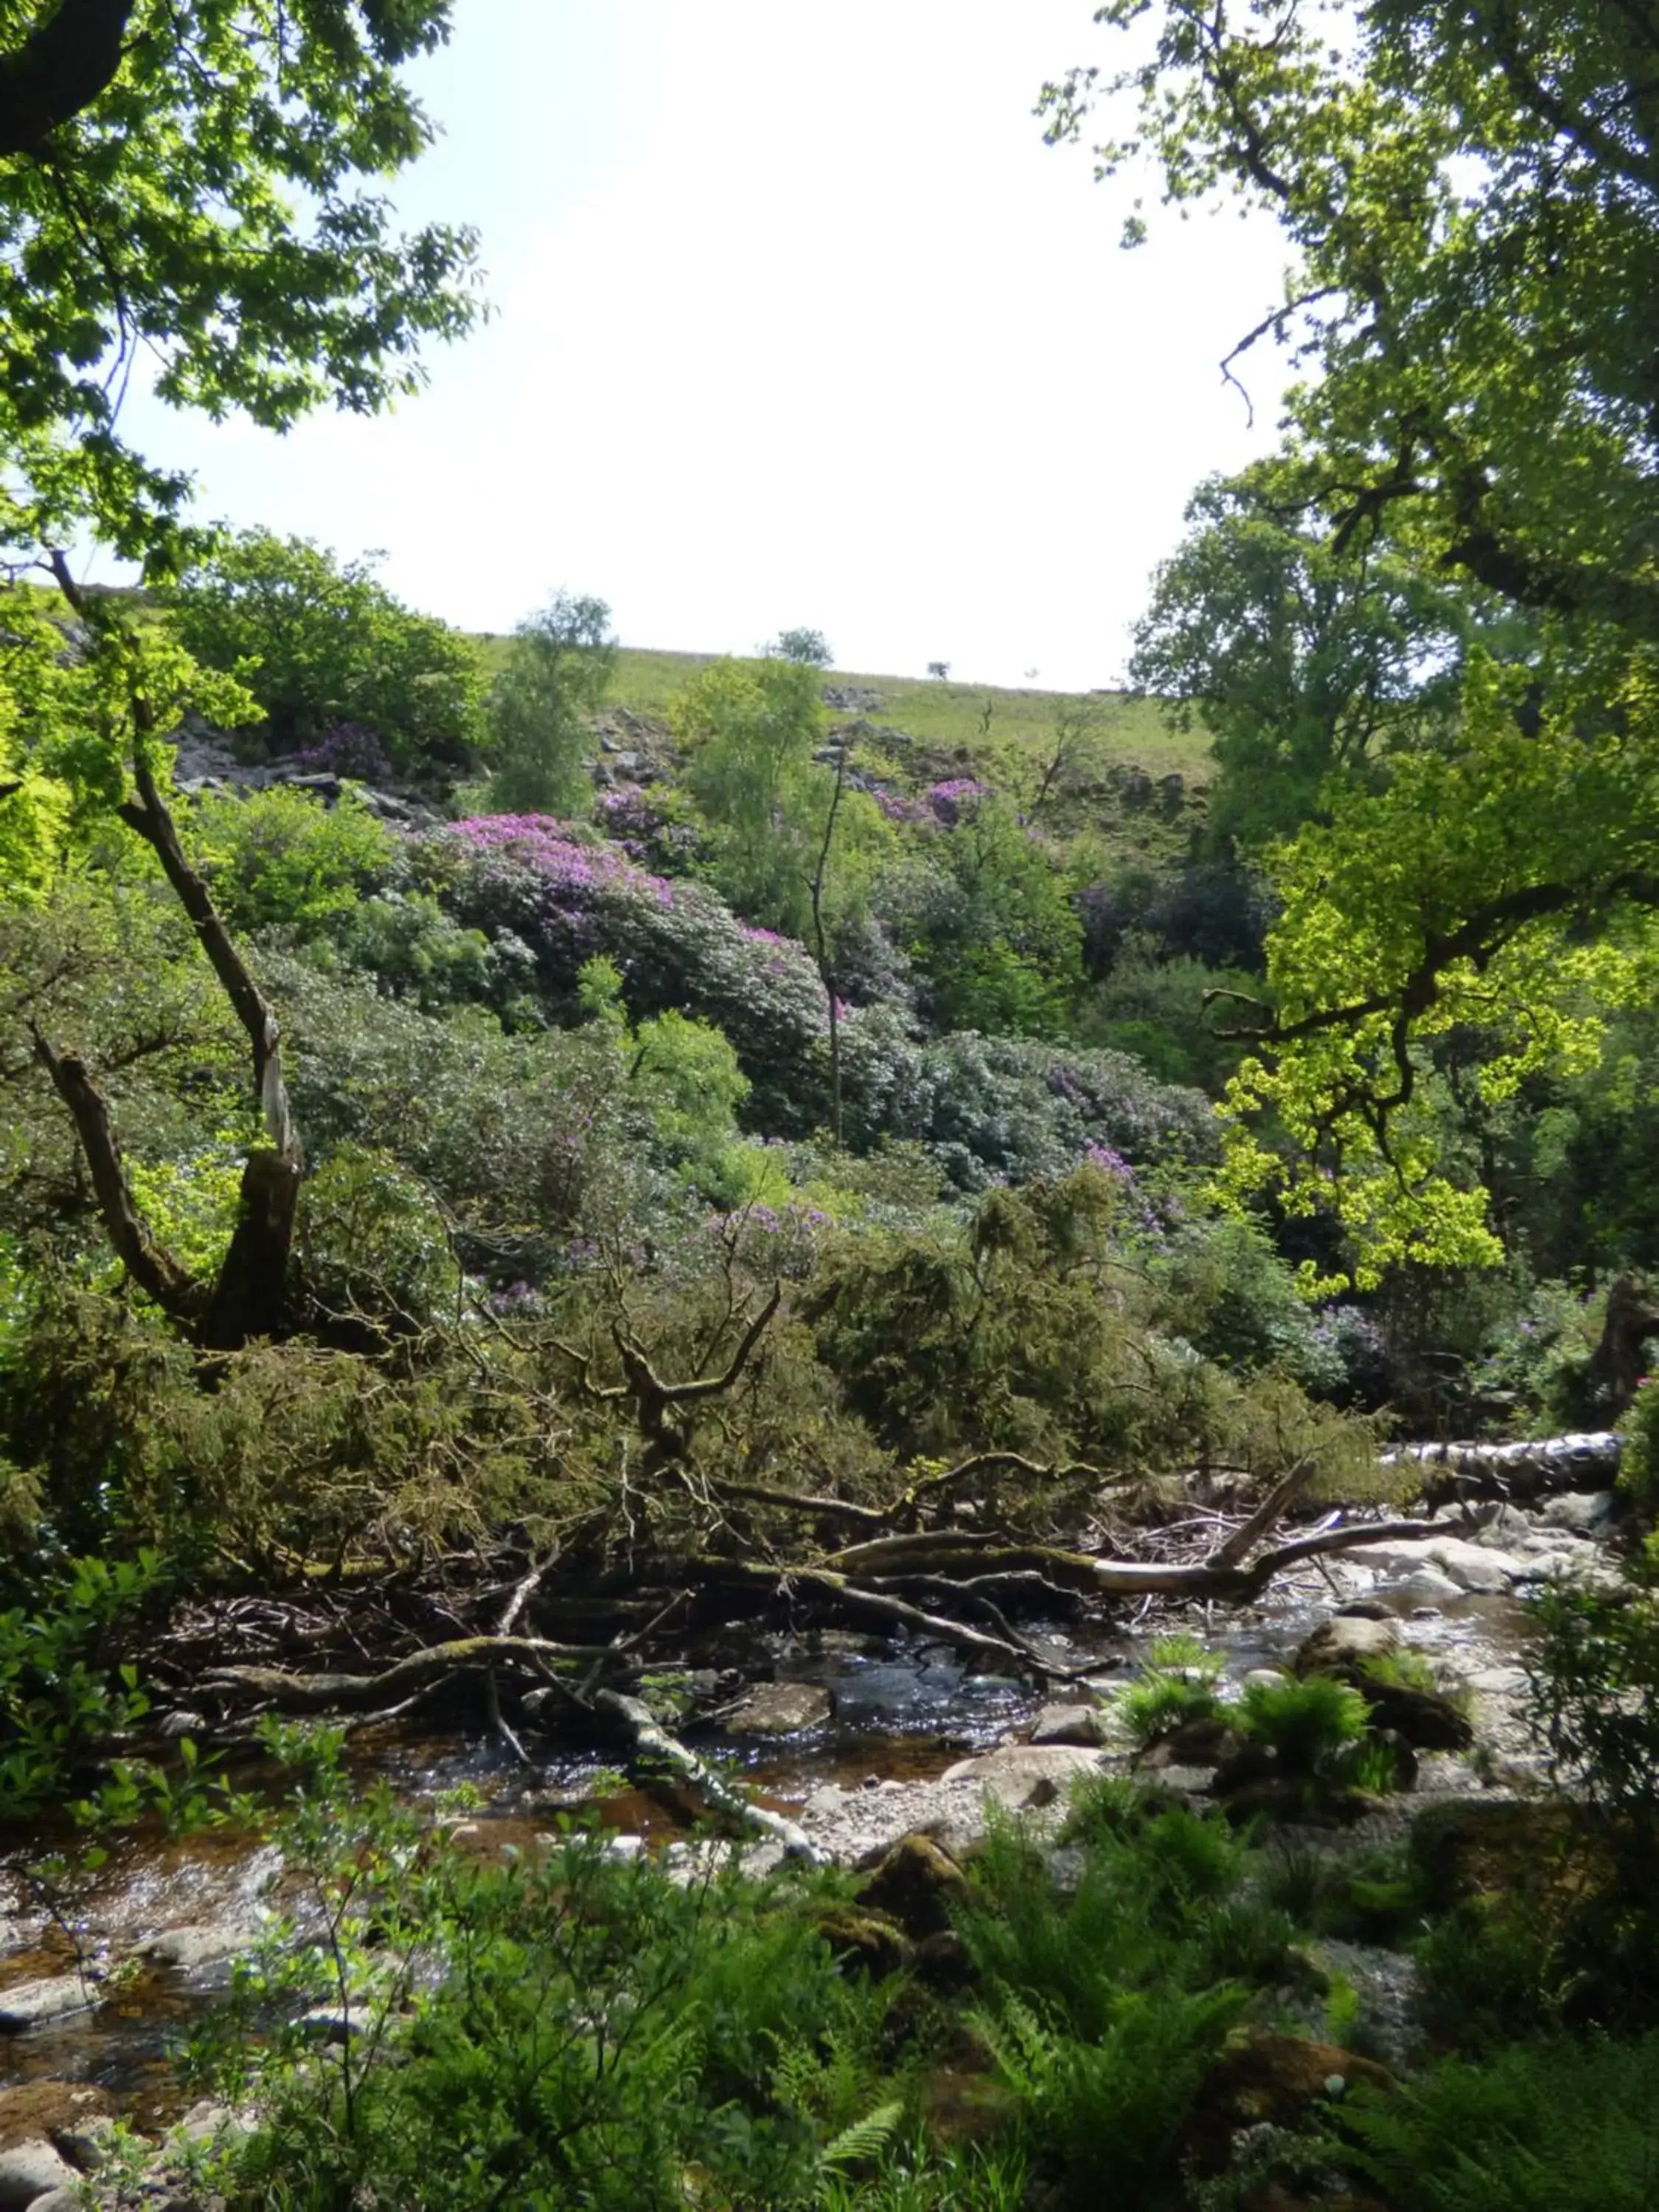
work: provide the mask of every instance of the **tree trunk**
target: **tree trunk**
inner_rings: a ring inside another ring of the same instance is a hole
[[[123,41],[136,0],[62,0],[62,3],[16,50],[0,56],[0,158],[33,152],[41,148],[53,131],[91,104],[112,82],[123,58]]]
[[[216,1282],[200,1339],[210,1350],[235,1350],[252,1338],[279,1335],[283,1324],[289,1254],[291,1248],[301,1173],[298,1160],[264,1147],[251,1152],[242,1175],[237,1223]]]
[[[133,733],[131,771],[137,796],[118,809],[122,821],[152,848],[250,1042],[253,1085],[269,1142],[251,1153],[245,1165],[233,1238],[213,1289],[194,1280],[150,1236],[125,1174],[106,1104],[76,1055],[56,1052],[37,1030],[36,1052],[75,1120],[111,1241],[135,1279],[171,1316],[185,1323],[209,1350],[235,1351],[252,1337],[276,1334],[282,1326],[302,1159],[281,1070],[279,1024],[215,906],[206,881],[191,864],[151,767],[151,750],[160,738],[155,709],[144,685],[137,640],[118,625],[89,615],[87,601],[60,550],[51,556],[53,573],[70,605],[92,623],[106,649],[123,656]]]

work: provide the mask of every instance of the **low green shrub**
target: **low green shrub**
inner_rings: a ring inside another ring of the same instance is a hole
[[[211,795],[198,801],[188,832],[222,917],[231,929],[240,932],[280,927],[309,937],[349,914],[362,897],[390,884],[396,868],[396,849],[390,831],[349,791],[330,808],[308,792],[279,786],[237,795]]]
[[[1202,1819],[1182,1807],[1158,1805],[1106,1783],[1078,1794],[1069,1832],[1084,1838],[1085,1865],[1073,1891],[1060,1894],[1039,1854],[1017,1829],[994,1826],[975,1867],[975,1896],[955,1917],[987,1994],[971,2016],[996,2053],[1002,2079],[1018,2099],[1034,2168],[1060,2205],[1097,2205],[1105,2172],[1120,2202],[1148,2209],[1178,2201],[1179,2143],[1197,2092],[1248,1998],[1244,1976],[1270,1978],[1281,1961],[1289,1923],[1250,1909],[1242,1893],[1246,1848],[1219,1819]]]
[[[135,1668],[112,1662],[106,1650],[114,1625],[139,1607],[161,1580],[161,1563],[153,1553],[143,1552],[135,1559],[108,1564],[94,1558],[72,1561],[27,1603],[0,1611],[0,1806],[7,1820],[22,1820],[63,1798],[112,1739],[129,1731],[149,1708]]]
[[[1511,1912],[1500,1899],[1474,1898],[1463,1900],[1431,1925],[1414,1948],[1418,1965],[1418,2015],[1426,2033],[1443,2047],[1482,2053],[1558,2021],[1560,1973],[1557,1929],[1552,1917],[1531,1911]]]
[[[1659,1583],[1646,1566],[1610,1589],[1564,1582],[1540,1592],[1529,1608],[1537,1632],[1522,1656],[1528,1679],[1528,1717],[1549,1753],[1558,1778],[1584,1794],[1607,1821],[1612,1842],[1628,1846],[1634,1863],[1644,1861],[1659,1838]]]
[[[270,1742],[302,1775],[272,1831],[289,1868],[285,1910],[238,1967],[228,2008],[195,2042],[191,2075],[218,2094],[254,2102],[259,2128],[223,2160],[216,2184],[229,2206],[279,2212],[374,2203],[434,2212],[570,2203],[610,2212],[681,2212],[692,2174],[702,2202],[783,2208],[842,2201],[854,2178],[875,2179],[878,2202],[945,2206],[973,2160],[937,2159],[916,2135],[916,2071],[893,2019],[896,1988],[842,1972],[815,1921],[817,1906],[842,1890],[833,1876],[748,1881],[720,1854],[690,1882],[670,1881],[647,1858],[619,1856],[598,1830],[567,1828],[538,1863],[479,1863],[435,1841],[383,1790],[361,1791],[343,1768],[338,1734],[277,1731]],[[968,2203],[1011,2204],[1013,2170],[983,2161],[987,2188]],[[319,2046],[318,2018],[335,2024]]]
[[[1659,1518],[1659,1377],[1644,1377],[1620,1425],[1623,1440],[1619,1486],[1632,1498],[1644,1522],[1650,1524]]]

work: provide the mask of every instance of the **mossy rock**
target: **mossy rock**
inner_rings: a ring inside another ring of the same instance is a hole
[[[966,1900],[969,1885],[960,1866],[930,1835],[917,1831],[902,1838],[888,1850],[857,1891],[859,1908],[888,1917],[909,1937],[916,1941],[949,1930],[952,1925],[951,1905]]]
[[[878,1979],[905,1970],[912,1964],[913,1948],[900,1928],[887,1916],[854,1906],[830,1906],[816,1916],[815,1925],[844,1964],[855,1964]]]
[[[1229,2041],[1200,2091],[1187,2132],[1186,2153],[1199,2172],[1221,2172],[1231,2160],[1233,2136],[1240,2130],[1264,2124],[1292,2130],[1316,2107],[1338,2101],[1358,2085],[1383,2091],[1394,2087],[1394,2076],[1379,2063],[1335,2045],[1253,2024],[1237,2032]]]
[[[1588,1809],[1559,1800],[1527,1799],[1519,1801],[1458,1800],[1425,1808],[1413,1825],[1409,1850],[1429,1909],[1439,1913],[1471,1897],[1486,1894],[1513,1899],[1583,1896],[1601,1886],[1613,1871]]]

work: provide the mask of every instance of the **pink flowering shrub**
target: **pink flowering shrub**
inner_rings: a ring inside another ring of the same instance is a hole
[[[603,953],[621,969],[628,1011],[637,1020],[675,1009],[717,1025],[730,1040],[753,1086],[749,1116],[757,1125],[785,1133],[805,1133],[824,1117],[828,1012],[816,968],[801,945],[771,931],[747,927],[706,886],[651,873],[613,842],[593,841],[553,817],[507,815],[469,818],[425,841],[423,861],[440,879],[445,905],[463,923],[493,936],[508,930],[531,948],[538,988],[556,1018],[575,1015],[578,974],[586,961]]]
[[[990,787],[975,777],[957,777],[935,783],[927,790],[927,801],[935,818],[949,826],[954,825],[990,795]]]

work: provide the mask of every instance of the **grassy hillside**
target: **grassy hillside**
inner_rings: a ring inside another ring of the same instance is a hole
[[[949,753],[963,747],[978,755],[989,742],[1036,752],[1052,741],[1059,714],[1085,714],[1099,723],[1110,757],[1139,766],[1155,778],[1175,771],[1202,783],[1209,768],[1207,739],[1200,730],[1186,733],[1173,727],[1161,702],[1116,691],[1071,694],[835,670],[824,674],[828,687],[875,695],[878,702],[866,709],[869,720],[899,726],[929,746]],[[611,696],[616,704],[643,716],[663,717],[675,695],[714,655],[623,647],[620,652]],[[494,635],[479,641],[492,672],[505,653],[507,639]]]
[[[1092,832],[1109,860],[1164,866],[1182,854],[1203,817],[1206,789],[1212,768],[1205,732],[1176,728],[1163,702],[1117,691],[1072,694],[836,670],[824,672],[832,726],[859,725],[860,760],[899,788],[920,788],[938,779],[972,774],[1030,803],[1063,740],[1068,757],[1042,805],[1046,825],[1064,838]],[[611,708],[651,722],[665,722],[673,697],[714,655],[627,648],[619,651]],[[503,636],[480,639],[488,665],[498,665],[508,642]],[[1182,779],[1178,792],[1163,784],[1172,776]]]

